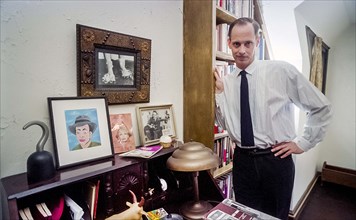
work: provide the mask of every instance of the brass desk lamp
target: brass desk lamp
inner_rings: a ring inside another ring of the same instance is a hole
[[[209,203],[205,201],[201,201],[199,198],[199,194],[198,181],[199,171],[208,170],[217,167],[219,162],[218,157],[212,151],[212,150],[206,147],[202,144],[198,142],[189,142],[185,144],[180,146],[179,149],[175,150],[172,155],[167,161],[167,167],[173,171],[192,172],[193,176],[194,192],[194,201],[189,201],[184,204],[181,208],[181,213],[185,218],[190,219],[202,219],[204,214],[210,210],[213,206]]]

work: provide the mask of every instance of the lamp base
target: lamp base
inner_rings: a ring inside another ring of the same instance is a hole
[[[192,220],[199,219],[203,219],[204,214],[205,214],[214,207],[209,203],[205,201],[197,201],[199,202],[193,201],[189,201],[182,205],[180,212],[186,220],[187,219]]]

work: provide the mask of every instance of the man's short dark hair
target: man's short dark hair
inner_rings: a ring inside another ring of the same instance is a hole
[[[228,33],[228,37],[231,38],[231,33],[234,26],[242,25],[246,25],[246,24],[250,23],[252,24],[254,28],[254,32],[256,36],[259,36],[260,32],[260,26],[258,22],[251,18],[247,17],[242,17],[235,20],[235,21],[230,24]]]

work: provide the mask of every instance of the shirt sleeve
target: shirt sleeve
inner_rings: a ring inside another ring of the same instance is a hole
[[[224,92],[217,94],[215,94],[215,102],[216,100],[215,109],[215,119],[218,125],[224,129],[225,130],[226,130],[225,121],[223,113],[224,99]]]
[[[288,94],[294,104],[304,111],[306,112],[306,121],[305,121],[303,134],[299,136],[294,140],[299,147],[306,152],[312,148],[317,144],[323,140],[325,136],[327,127],[330,123],[332,118],[332,110],[331,103],[327,99],[323,93],[318,89],[300,73],[296,68],[292,66],[289,71],[290,75],[288,79],[287,87]]]

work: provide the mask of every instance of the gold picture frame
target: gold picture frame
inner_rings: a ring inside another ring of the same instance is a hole
[[[137,106],[136,110],[138,121],[138,125],[140,136],[141,141],[143,146],[153,145],[159,143],[161,135],[167,135],[172,138],[176,138],[176,131],[175,118],[173,110],[173,104],[166,104],[168,105],[146,106]]]
[[[77,96],[92,96],[97,97],[102,96],[106,96],[109,104],[149,103],[150,99],[150,82],[151,48],[151,40],[101,29],[86,26],[77,24]]]

